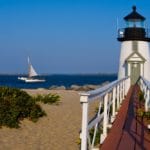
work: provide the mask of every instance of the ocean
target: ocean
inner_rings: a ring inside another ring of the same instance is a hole
[[[111,82],[117,79],[117,75],[115,74],[89,74],[73,75],[68,75],[64,74],[66,75],[48,75],[42,76],[46,81],[47,82],[39,83],[25,83],[22,81],[18,80],[18,75],[0,75],[0,86],[5,86],[18,88],[31,89],[44,88],[48,88],[52,86],[66,86],[64,87],[68,88],[72,85],[80,85],[80,86],[88,84],[97,85],[99,85],[107,81]]]

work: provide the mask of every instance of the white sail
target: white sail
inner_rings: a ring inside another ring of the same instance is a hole
[[[38,75],[34,68],[33,67],[30,61],[29,57],[28,56],[28,60],[29,70],[29,77],[37,76]]]
[[[38,75],[36,71],[35,70],[32,65],[30,65],[29,76],[30,77],[37,76]]]

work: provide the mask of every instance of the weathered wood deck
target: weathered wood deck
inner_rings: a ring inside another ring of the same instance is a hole
[[[139,88],[136,84],[134,87],[131,87],[124,101],[123,102],[115,121],[108,135],[103,144],[100,148],[102,150],[149,150],[150,148],[150,132],[146,127],[143,122],[143,119],[138,119],[140,118],[136,116],[136,110],[139,106],[138,95]]]

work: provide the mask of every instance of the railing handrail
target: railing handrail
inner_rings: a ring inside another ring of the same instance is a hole
[[[112,81],[111,83],[107,84],[104,86],[97,89],[86,92],[80,92],[79,95],[82,96],[88,96],[88,101],[90,102],[94,100],[95,98],[96,96],[96,98],[101,97],[113,89],[113,87],[114,87],[120,83],[121,82],[129,78],[130,77],[125,77],[125,78],[118,80]],[[80,102],[82,102],[81,100]]]

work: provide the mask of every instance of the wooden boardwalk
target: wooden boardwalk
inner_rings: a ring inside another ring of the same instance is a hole
[[[134,87],[131,87],[124,101],[123,102],[119,112],[113,125],[106,139],[100,149],[103,150],[150,150],[150,131],[148,131],[143,122],[143,119],[139,119],[139,117],[137,117],[135,112],[139,106],[138,95],[139,88],[136,84]]]

